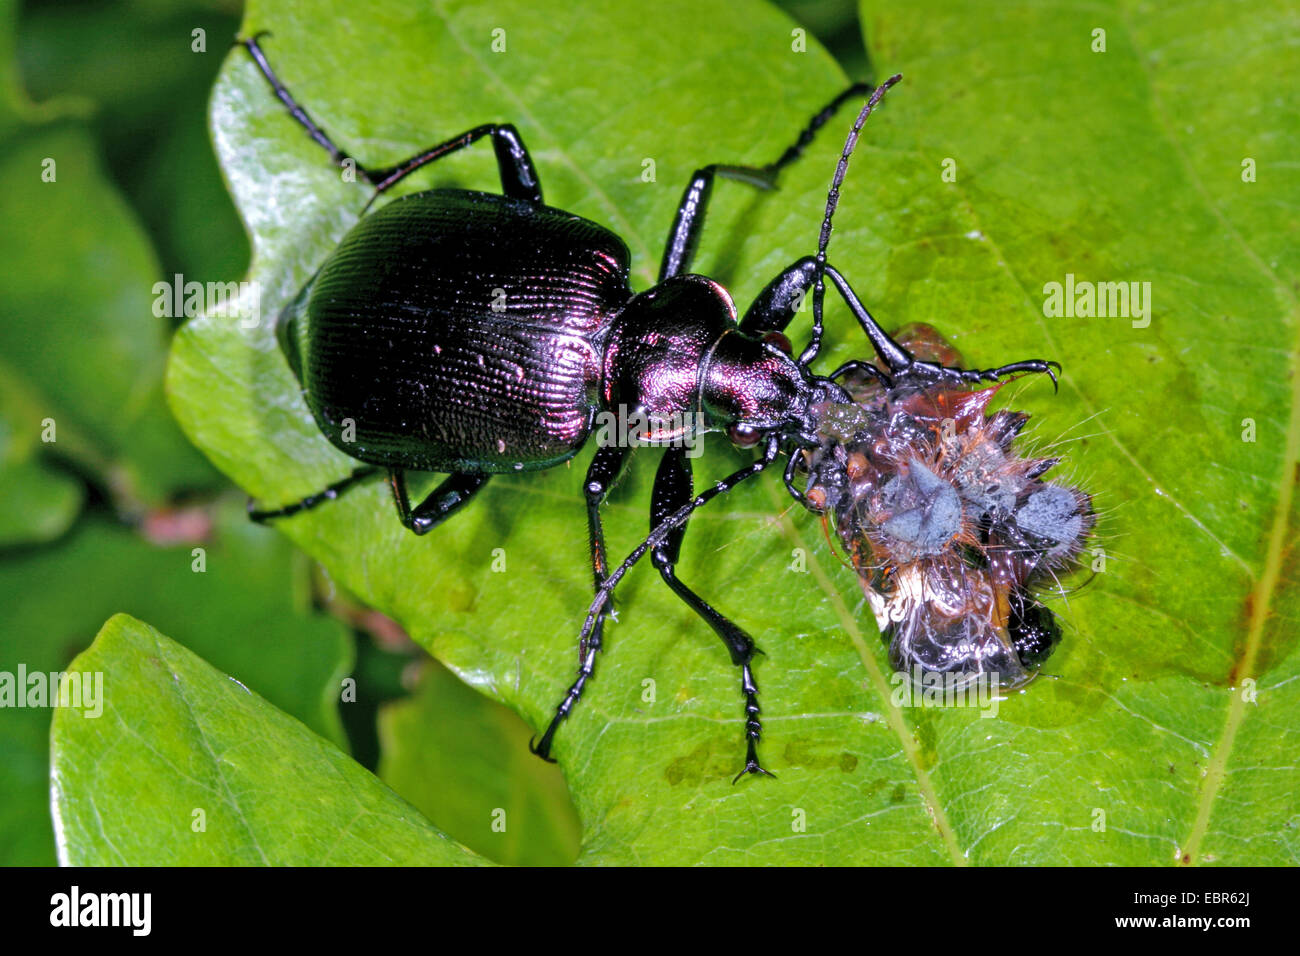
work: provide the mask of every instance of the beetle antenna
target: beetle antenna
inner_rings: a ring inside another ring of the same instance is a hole
[[[861,110],[848,136],[828,193],[825,213],[819,239],[817,257],[819,263],[824,263],[832,229],[832,219],[838,204],[840,190],[846,175],[850,158],[856,146],[862,129],[868,117],[887,91],[903,78],[901,74],[895,74],[883,82],[873,93]]]
[[[894,74],[877,87],[860,111],[847,138],[827,195],[827,201],[815,259],[818,267],[813,289],[813,326],[810,341],[798,359],[798,364],[807,368],[819,353],[823,331],[823,308],[825,289],[826,252],[832,231],[832,219],[839,202],[840,190],[846,175],[850,158],[856,146],[862,129],[868,117],[887,91],[903,78],[900,74]]]

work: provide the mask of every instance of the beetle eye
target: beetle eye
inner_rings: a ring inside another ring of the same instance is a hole
[[[737,423],[728,427],[728,434],[730,441],[738,447],[745,448],[752,447],[758,443],[760,436],[760,430],[750,425]]]
[[[788,356],[792,356],[792,345],[788,337],[780,331],[769,331],[762,336],[762,342],[774,345]]]

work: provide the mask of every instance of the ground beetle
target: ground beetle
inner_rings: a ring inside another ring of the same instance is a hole
[[[1050,372],[1050,363],[1035,359],[990,370],[964,370],[916,360],[883,331],[826,256],[832,217],[852,150],[868,115],[898,75],[871,92],[848,138],[831,186],[816,256],[802,257],[769,282],[740,321],[727,290],[690,270],[715,178],[722,176],[768,190],[843,102],[871,91],[867,84],[853,84],[813,117],[792,146],[766,167],[711,164],[694,172],[676,212],[655,287],[637,294],[629,286],[629,252],[620,237],[597,224],[544,204],[538,176],[518,131],[510,124],[480,125],[388,168],[363,167],[335,145],[279,82],[255,37],[241,41],[289,113],[340,166],[349,163],[378,196],[419,168],[487,137],[495,149],[503,195],[442,188],[406,195],[361,218],[279,319],[276,332],[317,424],[331,443],[366,465],[323,491],[276,510],[249,510],[255,521],[292,515],[334,498],[368,475],[385,470],[403,526],[423,535],[469,502],[494,474],[546,469],[572,458],[589,438],[597,413],[620,408],[651,425],[638,436],[643,443],[667,446],[652,489],[651,533],[614,573],[608,571],[599,508],[630,450],[624,445],[598,446],[584,481],[595,595],[582,631],[579,673],[533,751],[547,760],[555,733],[592,674],[613,587],[647,550],[667,585],[721,637],[740,672],[745,704],[746,763],[741,773],[765,773],[756,754],[761,731],[751,638],[676,577],[675,568],[687,521],[692,511],[762,471],[786,451],[785,485],[794,499],[807,504],[794,482],[801,449],[817,447],[819,409],[851,398],[834,380],[849,371],[973,382],[1022,371]],[[823,378],[810,370],[821,343],[824,281],[829,276],[889,371],[856,361]],[[721,429],[740,447],[763,447],[758,460],[695,495],[682,433]],[[783,333],[810,289],[813,293],[812,339],[796,360]],[[412,507],[404,477],[407,470],[449,474],[424,501]]]

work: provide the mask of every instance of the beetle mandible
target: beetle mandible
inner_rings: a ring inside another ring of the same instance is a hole
[[[800,450],[818,447],[818,409],[852,399],[835,380],[853,370],[896,381],[903,376],[973,383],[1019,372],[1048,372],[1056,364],[1034,359],[987,370],[958,369],[918,360],[885,333],[826,255],[832,221],[851,152],[864,123],[898,75],[876,88],[854,83],[818,112],[779,158],[764,167],[710,164],[693,172],[673,219],[656,286],[636,294],[631,288],[629,250],[616,234],[593,222],[544,204],[540,180],[519,132],[510,124],[479,125],[387,168],[366,167],[335,145],[281,83],[258,42],[261,34],[240,41],[289,113],[340,167],[349,164],[375,190],[371,202],[416,170],[485,138],[494,147],[502,194],[438,188],[403,196],[360,218],[278,320],[277,336],[317,424],[330,443],[365,464],[326,489],[282,508],[248,511],[258,521],[297,514],[334,498],[368,476],[385,471],[402,525],[422,536],[465,506],[494,474],[546,469],[571,459],[589,439],[597,413],[621,409],[645,424],[639,442],[665,448],[653,485],[649,535],[612,574],[607,562],[599,508],[628,457],[626,443],[597,446],[584,482],[595,598],[581,635],[579,673],[533,751],[547,760],[556,731],[592,675],[613,588],[632,564],[648,551],[664,582],[718,634],[740,671],[745,713],[746,762],[739,774],[768,774],[757,758],[761,729],[752,638],[678,579],[675,569],[688,518],[694,510],[768,468],[786,451],[785,486],[795,500],[809,505],[794,483]],[[831,182],[816,255],[801,257],[770,281],[739,321],[730,295],[718,282],[690,272],[716,177],[773,190],[780,170],[796,160],[841,104],[868,92]],[[824,279],[834,284],[887,369],[852,361],[826,377],[810,370],[821,346]],[[757,460],[696,494],[683,438],[723,429],[737,446],[762,448]],[[796,359],[784,332],[810,290],[814,301],[810,341]],[[448,474],[422,502],[412,505],[405,484],[408,470]]]

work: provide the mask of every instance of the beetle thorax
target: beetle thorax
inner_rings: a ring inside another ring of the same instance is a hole
[[[639,417],[649,425],[640,437],[647,443],[667,443],[694,434],[705,427],[701,404],[702,369],[719,339],[735,326],[735,310],[728,293],[717,284],[698,275],[683,275],[668,280],[632,298],[613,321],[604,351],[602,397],[605,409]]]
[[[806,415],[811,393],[811,379],[792,358],[773,345],[731,328],[721,336],[705,359],[701,379],[701,401],[706,421],[710,426],[730,429],[738,434],[756,435],[772,431],[790,433]]]

